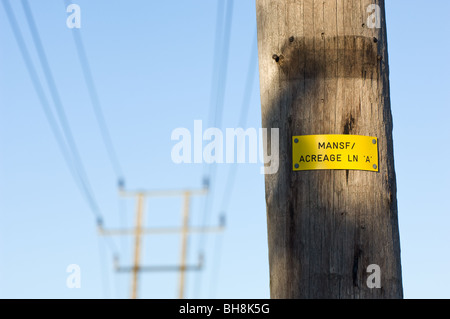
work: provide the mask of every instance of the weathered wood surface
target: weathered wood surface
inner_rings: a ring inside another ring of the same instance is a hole
[[[269,250],[271,298],[403,298],[402,286],[399,236],[390,103],[385,8],[383,0],[256,0],[262,117],[262,127],[280,129],[280,163],[278,173],[265,176]],[[375,136],[379,138],[379,172],[335,170],[311,171],[292,171],[292,136],[310,134],[349,134]],[[381,7],[381,28],[368,28],[366,22],[369,15],[366,8],[373,3]],[[381,288],[368,288],[366,282],[369,275],[366,270],[371,263],[381,267]]]

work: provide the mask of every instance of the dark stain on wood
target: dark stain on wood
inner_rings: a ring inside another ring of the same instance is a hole
[[[359,247],[356,247],[353,262],[352,275],[353,283],[354,287],[359,287],[358,282],[358,274],[359,260],[362,252],[361,251]]]
[[[373,38],[355,35],[347,36],[326,36],[325,33],[320,33],[321,41],[334,44],[343,43],[348,44],[349,48],[336,49],[333,62],[325,54],[319,56],[316,49],[317,38],[305,37],[299,38],[294,43],[294,38],[292,35],[283,45],[279,54],[274,54],[272,58],[278,62],[283,59],[284,61],[282,69],[284,75],[291,79],[305,79],[324,78],[331,73],[336,72],[336,64],[339,57],[348,57],[348,51],[351,50],[354,54],[349,58],[339,60],[342,70],[336,75],[348,78],[362,78],[361,69],[364,69],[369,72],[373,72],[379,67],[377,56],[377,45],[374,43]]]
[[[352,115],[351,112],[345,121],[345,123],[343,129],[343,134],[351,134],[351,133],[353,129],[355,124],[355,120]]]

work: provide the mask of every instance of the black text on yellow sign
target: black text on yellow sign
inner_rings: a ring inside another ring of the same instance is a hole
[[[376,137],[355,135],[305,135],[301,136],[293,136],[292,141],[293,171],[314,170],[355,170],[378,171],[378,140]]]

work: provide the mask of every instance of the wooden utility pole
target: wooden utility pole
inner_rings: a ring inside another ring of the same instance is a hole
[[[189,227],[189,214],[190,196],[190,192],[185,192],[183,196],[184,197],[183,212],[183,220],[181,244],[180,272],[179,287],[179,299],[184,299],[184,293],[185,287],[184,289],[185,277],[186,258],[187,252],[187,243]]]
[[[131,298],[135,299],[137,298],[139,266],[140,265],[141,245],[141,238],[143,221],[144,201],[144,197],[142,193],[138,193],[137,196],[136,222],[135,231],[134,259],[133,270],[132,284],[131,291]]]
[[[262,117],[262,126],[266,128],[279,128],[279,169],[277,173],[265,176],[268,232],[271,298],[403,298],[402,286],[395,174],[394,167],[385,10],[384,0],[256,0]],[[302,171],[293,171],[292,136],[311,135],[316,134],[346,134],[378,137],[378,171],[342,170],[331,169]],[[380,266],[381,288],[369,288],[367,281],[370,274],[367,267],[373,264]]]

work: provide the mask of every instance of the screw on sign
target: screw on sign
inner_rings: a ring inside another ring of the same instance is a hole
[[[369,136],[349,135],[341,134],[343,135],[313,135],[293,136],[292,158],[294,170],[321,170],[326,169],[339,170],[363,170],[376,171],[378,167],[378,156],[377,139]]]

